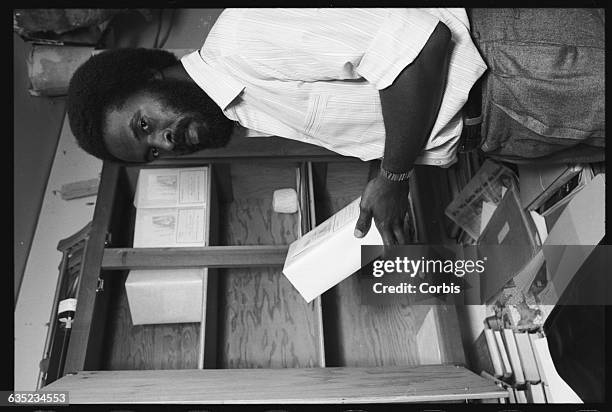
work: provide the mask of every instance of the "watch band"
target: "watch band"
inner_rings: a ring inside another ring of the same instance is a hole
[[[399,173],[395,173],[385,170],[382,166],[382,161],[381,163],[380,172],[381,176],[382,176],[388,180],[396,182],[408,181],[413,173],[413,169],[407,172]]]

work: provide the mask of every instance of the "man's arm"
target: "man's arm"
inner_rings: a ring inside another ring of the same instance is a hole
[[[425,145],[437,117],[443,95],[449,59],[450,31],[443,23],[439,22],[422,50],[414,61],[404,69],[391,86],[379,91],[386,134],[384,156],[382,163],[383,169],[394,174],[402,174],[410,171]],[[405,244],[403,224],[408,205],[408,181],[394,181],[379,174],[367,184],[362,195],[360,215],[355,228],[355,236],[362,237],[368,232],[372,217],[386,245]]]

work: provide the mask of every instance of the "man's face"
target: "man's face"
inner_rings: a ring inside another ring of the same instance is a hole
[[[144,89],[131,94],[121,105],[107,109],[104,121],[103,134],[104,143],[112,155],[123,161],[132,162],[149,162],[159,155],[169,154],[174,155],[186,154],[209,147],[220,147],[226,145],[233,128],[233,122],[226,118],[220,109],[197,85],[179,81],[165,80],[152,82]]]

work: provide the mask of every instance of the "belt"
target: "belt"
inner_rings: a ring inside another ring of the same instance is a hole
[[[481,131],[482,115],[482,76],[473,86],[468,96],[468,99],[463,109],[463,126],[462,133],[459,140],[458,151],[461,153],[471,152],[481,147],[482,141]]]

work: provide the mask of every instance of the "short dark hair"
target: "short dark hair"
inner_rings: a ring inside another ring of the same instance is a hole
[[[109,152],[103,141],[103,119],[105,111],[110,107],[121,104],[132,93],[144,87],[151,78],[154,72],[176,64],[178,60],[174,54],[160,49],[126,48],[105,51],[93,56],[89,59],[76,70],[69,83],[67,102],[67,111],[70,127],[80,147],[90,154],[102,160],[121,162]]]

